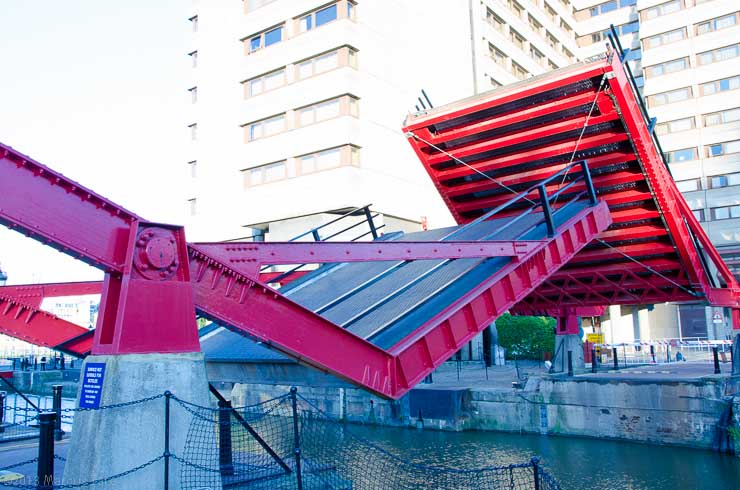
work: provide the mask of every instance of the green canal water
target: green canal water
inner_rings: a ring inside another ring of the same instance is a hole
[[[351,431],[368,439],[387,450],[413,462],[460,468],[470,468],[526,462],[533,456],[539,456],[544,467],[557,478],[564,490],[740,490],[740,458],[694,449],[589,439],[487,432],[472,432],[452,433],[435,431],[362,426],[350,426]]]

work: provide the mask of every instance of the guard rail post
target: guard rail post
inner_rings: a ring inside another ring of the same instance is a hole
[[[613,360],[613,365],[615,370],[617,370],[619,368],[618,361],[618,355],[617,348],[615,347],[612,348]]]
[[[53,490],[54,466],[54,431],[56,416],[55,412],[44,412],[39,414],[39,440],[38,455],[37,478],[37,490]]]
[[[218,403],[219,410],[218,414],[219,424],[219,459],[220,471],[222,476],[234,475],[231,424],[231,412],[232,410],[230,402],[225,400],[219,400]]]
[[[721,374],[720,364],[719,363],[718,349],[717,345],[712,347],[714,366],[714,374]]]
[[[61,412],[62,390],[62,385],[52,385],[53,397],[53,411],[56,415],[55,425],[54,430],[54,437],[56,441],[61,441],[63,437],[64,432],[61,427]]]
[[[301,457],[300,438],[297,405],[297,389],[295,386],[290,388],[290,393],[292,405],[293,426],[294,434],[294,445],[295,469],[297,481],[297,490],[303,490],[301,464]]]

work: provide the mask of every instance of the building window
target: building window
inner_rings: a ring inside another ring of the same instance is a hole
[[[194,104],[197,102],[197,87],[191,87],[188,91],[190,94],[191,99],[191,103]]]
[[[491,76],[487,76],[488,81],[492,88],[497,88],[502,86],[502,84],[492,77]]]
[[[294,163],[289,164],[286,160],[279,161],[244,170],[242,172],[244,176],[244,183],[245,187],[250,187],[279,181],[287,178],[296,176]]]
[[[642,18],[643,21],[653,19],[661,16],[666,15],[682,10],[683,8],[682,0],[673,0],[668,2],[649,8],[641,12]]]
[[[505,21],[497,15],[488,7],[486,10],[486,19],[487,23],[491,25],[494,29],[504,34],[505,28]]]
[[[193,141],[197,140],[197,123],[194,123],[188,126],[188,127],[190,131],[190,139]]]
[[[730,174],[711,176],[708,178],[709,184],[710,189],[721,188],[725,187],[732,186],[740,185],[740,173],[734,173]]]
[[[301,80],[343,66],[349,66],[357,69],[357,51],[350,47],[343,47],[314,57],[300,62],[296,63],[296,79]]]
[[[529,73],[526,69],[525,69],[520,65],[515,62],[512,61],[512,74],[517,78],[521,80],[525,79]]]
[[[546,59],[544,55],[538,50],[533,46],[530,46],[530,57],[534,60],[539,64],[543,66],[547,65],[546,64]]]
[[[297,109],[296,110],[296,126],[301,127],[306,126],[342,115],[350,115],[358,118],[358,108],[359,102],[356,97],[349,95],[345,95]]]
[[[658,135],[662,135],[684,131],[690,130],[695,128],[695,117],[689,117],[666,122],[662,123],[656,125],[655,130]]]
[[[591,17],[597,16],[601,14],[607,13],[615,10],[619,7],[616,0],[612,0],[605,3],[591,7],[589,10]]]
[[[338,16],[338,4],[334,4],[301,16],[298,20],[299,32],[305,32],[337,20]]]
[[[711,215],[713,220],[720,220],[727,219],[736,218],[740,217],[740,205],[733,205],[729,206],[717,207],[710,209]]]
[[[705,221],[705,216],[704,211],[703,209],[699,209],[697,210],[692,210],[692,212],[695,218],[699,221]]]
[[[655,77],[677,72],[682,71],[690,67],[688,57],[678,59],[669,61],[658,64],[645,67],[645,75],[648,77]]]
[[[546,36],[546,41],[547,43],[552,49],[557,51],[558,43],[558,39],[549,32],[547,32],[545,38]]]
[[[701,35],[733,26],[737,24],[738,13],[731,14],[709,20],[696,25],[696,34]]]
[[[644,39],[643,44],[644,48],[648,49],[671,43],[680,41],[686,39],[686,27],[677,29],[652,36]]]
[[[535,33],[540,34],[542,30],[542,24],[537,21],[532,15],[528,15],[528,23],[530,27]]]
[[[740,152],[740,140],[735,140],[726,142],[709,145],[705,146],[706,152],[707,157],[716,157]]]
[[[348,165],[355,166],[359,166],[359,148],[352,145],[344,145],[344,146],[332,148],[304,155],[297,157],[298,166],[300,175],[304,175],[312,173]]]
[[[621,34],[627,34],[634,33],[639,31],[639,22],[635,21],[622,25],[620,29]]]
[[[506,62],[507,58],[505,54],[490,43],[489,44],[489,55],[498,66],[506,67]]]
[[[650,107],[660,106],[661,105],[683,101],[691,98],[692,94],[691,87],[686,87],[679,89],[648,96],[648,103]]]
[[[197,213],[197,200],[196,198],[192,198],[187,201],[188,207],[188,211],[190,216],[195,216]]]
[[[193,68],[197,68],[198,53],[197,51],[193,51],[187,54],[190,56],[191,60],[191,64]]]
[[[197,31],[198,33],[198,16],[196,15],[188,19],[191,23],[192,32],[196,33]]]
[[[697,54],[697,61],[700,66],[723,61],[737,57],[740,53],[740,45],[737,44],[701,53]]]
[[[575,61],[575,57],[567,48],[563,47],[562,51],[564,56],[570,61],[573,62]]]
[[[253,53],[259,50],[281,42],[283,38],[284,25],[280,25],[266,30],[243,39],[247,52],[246,54]]]
[[[733,122],[740,121],[740,108],[734,108],[726,110],[707,114],[703,116],[705,126],[712,126],[729,123]]]
[[[513,0],[508,0],[507,2],[509,7],[517,16],[521,18],[525,10],[520,4]]]
[[[286,130],[285,119],[285,114],[281,114],[276,116],[253,122],[245,125],[247,131],[246,136],[246,141],[252,141],[280,133]]]
[[[281,69],[259,76],[243,82],[245,89],[245,97],[251,97],[280,87],[286,84],[286,72],[285,68],[281,68]]]
[[[557,18],[557,13],[549,4],[545,3],[545,12],[549,19],[554,23],[556,22]]]
[[[347,17],[351,20],[356,20],[356,4],[348,0],[347,5]]]
[[[701,190],[701,179],[689,179],[691,180],[677,181],[676,183],[678,190],[683,193],[685,192],[689,192]]]
[[[572,32],[572,28],[571,27],[568,23],[561,19],[560,23],[560,27],[567,33],[569,34]]]
[[[696,146],[692,148],[689,148],[671,151],[665,153],[665,158],[668,163],[674,163],[686,161],[695,160],[698,155]]]
[[[191,178],[196,178],[197,176],[197,161],[193,160],[193,161],[188,162],[188,172]]]
[[[512,43],[520,49],[523,50],[524,48],[525,38],[519,34],[519,33],[512,29],[510,29],[510,38]]]
[[[740,88],[740,76],[736,76],[727,78],[705,83],[700,86],[702,96],[703,95],[711,95],[716,93]]]
[[[558,69],[558,67],[552,60],[548,60],[548,68],[552,70],[554,70]]]

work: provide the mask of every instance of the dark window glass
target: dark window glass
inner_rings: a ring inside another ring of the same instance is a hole
[[[261,36],[258,36],[253,38],[250,41],[250,51],[255,51],[261,48]]]
[[[639,26],[638,22],[634,22],[622,26],[622,34],[626,34],[636,32],[639,30]]]
[[[615,0],[608,2],[601,5],[601,14],[606,13],[617,9],[617,4],[616,0]]]
[[[316,12],[316,25],[317,27],[337,19],[337,6],[336,4],[323,9]]]

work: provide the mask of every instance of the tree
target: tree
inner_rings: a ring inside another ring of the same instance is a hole
[[[515,355],[520,358],[540,359],[544,352],[554,352],[556,320],[552,318],[546,317],[514,316],[507,313],[499,317],[495,322],[498,334],[498,343],[506,349],[507,358],[511,358]]]

